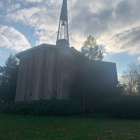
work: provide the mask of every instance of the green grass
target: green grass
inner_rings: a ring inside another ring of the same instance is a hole
[[[110,118],[109,117],[104,115],[105,114],[92,114],[80,116],[62,117],[50,117],[32,116],[10,115],[0,114],[0,140],[140,140],[140,120],[121,120]]]

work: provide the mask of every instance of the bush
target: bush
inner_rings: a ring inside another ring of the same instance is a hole
[[[0,113],[6,112],[6,103],[2,102],[0,102]]]
[[[111,116],[122,119],[140,119],[140,96],[122,96],[124,97],[119,97],[115,99],[110,100],[108,107],[108,112]]]
[[[79,113],[79,104],[73,101],[69,100],[41,100],[37,101],[28,101],[12,102],[6,105],[7,104],[3,105],[5,104],[0,105],[0,111],[1,113],[16,114],[26,115],[27,114],[33,115],[50,116],[50,115],[53,116],[70,115],[74,115],[78,113]]]

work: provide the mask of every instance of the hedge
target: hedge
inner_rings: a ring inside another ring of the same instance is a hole
[[[108,106],[108,112],[111,116],[122,119],[140,119],[140,96],[122,96],[124,97],[120,97],[110,100]]]
[[[78,103],[70,100],[40,100],[36,101],[28,101],[12,102],[6,105],[7,104],[2,103],[0,106],[0,113],[14,114],[27,115],[27,114],[32,115],[49,116],[53,116],[70,115],[74,115],[79,113],[80,107]]]

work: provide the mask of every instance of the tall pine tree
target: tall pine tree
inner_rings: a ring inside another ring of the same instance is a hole
[[[16,86],[17,81],[18,67],[18,61],[16,57],[12,55],[10,55],[7,59],[4,66],[0,66],[0,100],[3,101],[8,102],[13,101],[15,100]]]

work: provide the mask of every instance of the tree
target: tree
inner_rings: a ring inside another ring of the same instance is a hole
[[[123,73],[121,82],[124,88],[124,89],[123,93],[126,94],[140,94],[140,64],[131,63],[129,64],[128,65],[128,69]]]
[[[5,66],[0,66],[0,100],[7,101],[5,102],[14,101],[15,97],[16,87],[17,80],[18,66],[18,61],[16,57],[10,54],[10,55],[7,59],[5,63]]]
[[[95,39],[90,35],[87,37],[87,39],[84,43],[81,49],[81,53],[86,57],[93,60],[99,60],[99,61],[103,60],[103,55],[102,48],[98,46]]]

